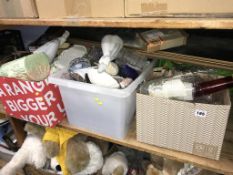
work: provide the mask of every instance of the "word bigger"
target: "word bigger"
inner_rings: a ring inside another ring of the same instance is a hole
[[[12,100],[6,100],[7,105],[10,107],[11,111],[15,112],[18,111],[24,111],[35,110],[33,111],[42,110],[48,110],[48,108],[53,104],[51,103],[56,101],[56,99],[53,95],[53,93],[52,91],[47,91],[43,97],[28,98],[24,100],[20,99]],[[61,106],[58,104],[57,106],[60,111],[61,107]]]
[[[34,82],[19,80],[12,78],[6,78],[0,77],[0,99],[4,106],[6,113],[13,117],[15,117],[27,121],[35,123],[40,125],[52,127],[61,121],[65,116],[65,112],[58,87],[48,83],[47,80],[42,81],[38,82]]]

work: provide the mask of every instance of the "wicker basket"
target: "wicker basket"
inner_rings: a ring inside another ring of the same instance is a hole
[[[225,104],[219,105],[195,103],[173,100],[159,97],[155,97],[147,95],[137,94],[137,113],[136,117],[137,123],[137,140],[145,143],[189,153],[212,159],[219,159],[229,114],[231,104],[228,91],[223,91],[221,95]]]

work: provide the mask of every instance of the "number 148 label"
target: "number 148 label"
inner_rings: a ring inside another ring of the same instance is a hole
[[[196,117],[205,118],[207,115],[207,111],[198,109],[195,110],[195,115]]]

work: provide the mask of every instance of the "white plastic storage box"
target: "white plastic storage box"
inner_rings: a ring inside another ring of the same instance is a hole
[[[60,71],[56,73],[49,77],[49,82],[58,85],[61,93],[67,115],[68,120],[71,125],[90,130],[91,131],[108,136],[119,139],[123,139],[126,135],[132,119],[135,113],[136,107],[136,89],[138,86],[150,72],[154,65],[155,61],[154,61],[146,67],[143,71],[127,88],[123,89],[112,89],[76,81],[72,80],[68,80],[60,77],[65,71]]]

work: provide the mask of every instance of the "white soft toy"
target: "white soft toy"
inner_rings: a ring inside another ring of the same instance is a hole
[[[52,158],[51,157],[50,164],[50,168],[56,172],[56,173],[61,172],[61,167],[59,163],[56,158],[56,157]]]
[[[35,124],[29,123],[27,123],[24,129],[28,134],[24,142],[21,147],[15,154],[11,160],[0,170],[0,175],[15,175],[18,170],[23,168],[26,164],[34,165],[38,169],[43,167],[45,165],[47,158],[46,160],[46,155],[45,148],[42,143],[42,138],[44,134],[45,131],[43,127]]]
[[[125,153],[119,152],[115,152],[107,158],[102,169],[102,174],[105,175],[126,175],[128,171],[128,162],[124,154]]]
[[[11,160],[11,161],[6,164],[0,171],[0,175],[15,175],[18,170],[23,168],[26,164],[34,165],[37,169],[41,168],[45,165],[46,161],[46,157],[45,150],[42,144],[41,138],[37,136],[32,135],[28,135],[25,140],[22,146],[21,147],[15,154]]]
[[[91,142],[87,142],[87,146],[90,156],[90,160],[86,168],[80,172],[75,174],[76,175],[86,175],[96,173],[103,165],[103,157],[102,153],[100,149],[95,143]]]

